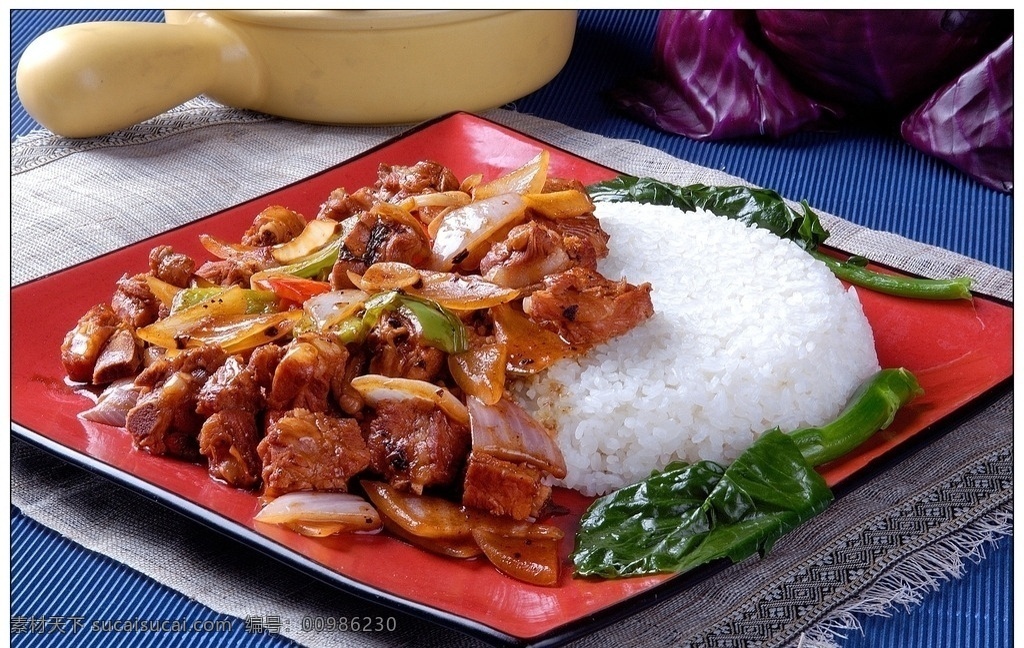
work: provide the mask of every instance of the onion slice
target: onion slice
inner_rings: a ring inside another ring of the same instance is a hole
[[[304,311],[319,331],[323,331],[347,318],[356,314],[370,296],[364,291],[356,289],[341,289],[320,294],[311,297],[304,302],[303,307]]]
[[[299,491],[284,494],[274,499],[258,512],[254,519],[262,523],[282,525],[303,534],[317,537],[342,532],[374,531],[381,527],[381,519],[375,508],[363,498],[351,493]]]
[[[519,168],[487,183],[476,186],[473,190],[473,195],[476,200],[481,200],[505,193],[528,194],[541,192],[547,180],[550,154],[547,150],[543,150],[531,160]]]
[[[349,271],[349,279],[357,286],[368,293],[373,293],[408,288],[419,283],[421,279],[420,271],[407,263],[393,262],[378,262],[369,266],[361,276]]]
[[[352,379],[351,386],[358,391],[366,403],[374,407],[385,401],[401,401],[415,399],[434,404],[455,421],[464,424],[469,424],[470,420],[467,407],[445,388],[425,381],[404,378],[390,377],[377,374],[366,374]]]
[[[116,381],[107,386],[100,394],[95,405],[89,409],[79,414],[81,418],[91,421],[118,427],[125,427],[128,412],[137,402],[141,388],[134,384],[134,377],[128,377]]]
[[[506,374],[507,353],[505,345],[499,342],[488,342],[480,337],[472,340],[467,351],[449,355],[447,361],[448,367],[454,381],[466,394],[474,396],[484,403],[490,405],[496,403],[504,393]]]
[[[477,248],[503,227],[512,225],[521,219],[525,214],[527,204],[521,195],[513,193],[505,193],[472,202],[462,207],[453,209],[445,214],[437,226],[432,246],[433,257],[432,262],[433,268],[439,270],[449,270],[464,260]]]
[[[549,432],[518,404],[506,397],[489,406],[474,396],[467,396],[467,403],[469,412],[473,451],[488,454],[496,458],[516,462],[526,462],[560,479],[566,476],[566,466],[563,455]]]
[[[307,256],[326,245],[333,237],[339,226],[339,222],[329,219],[315,219],[306,223],[305,227],[299,235],[287,242],[275,245],[271,249],[271,254],[276,261],[283,264],[293,263]]]
[[[420,283],[407,287],[407,292],[431,300],[444,307],[454,311],[481,310],[512,301],[520,295],[519,290],[498,285],[475,274],[465,275],[449,272],[420,271]]]
[[[560,219],[577,217],[594,211],[594,206],[589,196],[584,192],[574,189],[567,189],[559,191],[543,193],[532,193],[524,196],[527,204],[531,209],[543,216],[553,219]]]
[[[473,529],[473,538],[491,563],[500,571],[518,580],[536,585],[550,587],[558,584],[559,572],[558,540],[507,537],[484,529]]]
[[[471,534],[470,518],[462,507],[446,499],[428,495],[416,495],[400,491],[384,482],[366,480],[360,482],[369,499],[381,514],[393,522],[407,533],[418,537],[436,539],[468,538]]]

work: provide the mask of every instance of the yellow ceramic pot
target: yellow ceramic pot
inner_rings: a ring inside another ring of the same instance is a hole
[[[337,124],[414,123],[456,110],[479,111],[496,107],[534,91],[552,79],[569,59],[576,23],[576,10],[235,10],[165,11],[166,23],[97,22],[67,26],[45,33],[28,46],[18,65],[17,92],[28,113],[53,132],[70,137],[96,136],[135,124],[202,94],[229,105],[302,121]]]

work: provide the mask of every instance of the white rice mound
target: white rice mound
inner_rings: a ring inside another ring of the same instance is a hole
[[[625,335],[595,348],[580,360],[564,360],[515,388],[519,401],[545,425],[555,431],[567,464],[567,475],[560,484],[592,496],[603,494],[640,480],[674,460],[731,462],[763,432],[777,426],[785,430],[828,423],[839,414],[856,388],[879,368],[872,333],[854,289],[846,290],[827,268],[793,243],[764,230],[705,212],[684,212],[675,208],[625,203],[600,203],[595,213],[610,236],[611,253],[598,268],[607,278],[651,283],[655,316]]]

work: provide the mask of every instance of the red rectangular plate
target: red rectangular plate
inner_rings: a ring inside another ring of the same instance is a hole
[[[198,241],[202,232],[236,241],[258,211],[270,204],[282,204],[311,217],[335,187],[357,188],[375,182],[378,163],[407,164],[430,158],[449,166],[460,178],[477,172],[490,179],[519,166],[543,149],[551,151],[550,174],[590,183],[615,176],[616,172],[479,117],[458,113],[424,125],[342,164],[273,192],[184,226],[52,275],[15,287],[12,291],[12,427],[18,436],[151,497],[341,588],[498,643],[558,643],[592,631],[709,576],[722,564],[682,575],[599,581],[573,579],[568,562],[557,588],[534,587],[505,577],[481,560],[459,561],[432,555],[384,535],[311,539],[251,520],[259,505],[255,495],[214,482],[202,467],[134,451],[127,432],[76,418],[92,402],[66,383],[58,352],[64,335],[88,308],[110,298],[117,278],[146,269],[149,249],[164,243],[201,260],[208,256]],[[905,366],[917,375],[927,394],[903,410],[892,425],[854,453],[824,468],[826,479],[834,486],[870,474],[872,467],[912,439],[925,442],[940,433],[954,418],[1008,387],[1012,371],[1012,307],[991,298],[952,302],[913,301],[860,291],[864,309],[872,325],[881,366]],[[561,489],[555,499],[572,512],[556,520],[568,532],[561,548],[567,558],[575,526],[589,499]]]

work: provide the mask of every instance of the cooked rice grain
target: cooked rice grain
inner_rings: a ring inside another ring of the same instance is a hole
[[[604,276],[653,284],[654,317],[624,336],[596,348],[578,361],[564,361],[515,389],[521,401],[541,422],[556,430],[569,472],[561,484],[591,495],[602,494],[640,480],[673,460],[730,462],[766,430],[778,426],[785,430],[829,422],[841,411],[857,386],[879,368],[871,331],[854,290],[847,291],[828,269],[794,244],[769,232],[704,212],[684,212],[670,207],[601,203],[595,213],[610,236],[611,255],[599,267]]]

